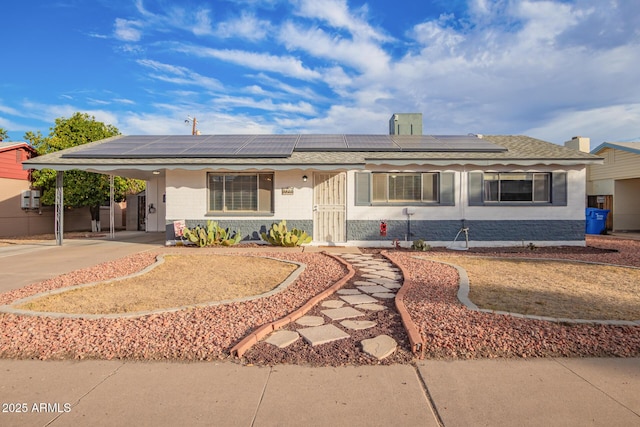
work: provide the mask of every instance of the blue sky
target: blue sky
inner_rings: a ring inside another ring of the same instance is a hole
[[[576,135],[591,137],[593,147],[604,141],[640,141],[640,3],[636,0],[394,0],[217,0],[213,1],[91,0],[23,0],[4,3],[0,31],[3,48],[0,76],[0,126],[8,130],[11,140],[21,140],[26,131],[41,131],[46,135],[57,117],[70,117],[75,111],[86,112],[128,134],[189,134],[192,128],[183,121],[189,116],[196,117],[202,134],[253,133],[388,133],[388,118],[395,112],[423,112],[425,134],[524,134],[560,144]]]

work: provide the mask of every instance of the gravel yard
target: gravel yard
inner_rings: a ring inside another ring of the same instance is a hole
[[[230,348],[257,327],[280,318],[300,307],[312,296],[327,288],[345,274],[345,267],[329,257],[311,253],[276,252],[266,255],[307,264],[307,268],[295,283],[280,294],[253,301],[124,319],[80,319],[22,316],[0,313],[0,358],[65,359],[70,358],[172,360],[194,361],[228,358]],[[390,258],[410,273],[404,284],[410,288],[404,303],[427,341],[425,355],[430,358],[485,358],[490,357],[603,356],[640,357],[640,327],[581,325],[566,325],[469,311],[457,301],[457,276],[454,269],[443,265],[413,258],[414,253],[407,251],[391,251]],[[535,251],[515,249],[485,249],[472,251],[487,256],[529,257],[584,260],[640,267],[640,241],[612,239],[590,235],[587,248],[540,248]],[[0,304],[6,304],[29,295],[66,286],[114,278],[140,270],[154,261],[155,254],[142,253],[65,275],[0,295]],[[294,363],[319,365],[370,364],[379,361],[361,357],[358,346],[328,346],[312,355],[291,346],[291,352],[274,353],[272,348],[259,344],[249,351],[245,363]],[[380,319],[380,329],[401,339],[406,335],[402,329],[398,329],[393,312]],[[407,344],[401,344],[398,352],[388,363],[406,363],[411,360]],[[172,253],[193,249],[175,248],[161,251]]]
[[[405,252],[392,254],[393,261],[403,266],[411,274],[404,282],[409,288],[405,303],[413,319],[426,339],[426,357],[452,359],[510,357],[543,357],[556,356],[579,357],[640,357],[640,327],[592,325],[588,324],[568,325],[469,311],[457,299],[457,274],[452,267],[413,258],[411,253]],[[606,237],[588,236],[588,248],[540,248],[535,251],[480,249],[472,251],[487,256],[541,258],[580,260],[640,267],[640,241],[611,239]]]
[[[176,312],[150,315],[137,318],[107,319],[82,319],[24,316],[0,313],[0,358],[63,359],[135,359],[158,360],[212,360],[228,357],[229,349],[247,334],[261,325],[281,318],[304,304],[310,296],[318,293],[330,286],[345,274],[346,270],[340,263],[324,255],[295,253],[268,253],[264,256],[305,263],[307,267],[300,277],[283,292],[266,298],[217,306],[188,309]],[[109,279],[141,270],[156,259],[153,253],[143,253],[61,276],[8,293],[0,295],[0,304],[6,304],[28,295],[71,285]],[[162,252],[178,252],[186,249],[175,249]],[[202,255],[206,250],[195,249]]]

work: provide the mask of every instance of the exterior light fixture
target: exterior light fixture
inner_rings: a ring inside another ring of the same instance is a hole
[[[152,175],[160,175],[160,171],[156,170],[155,169],[152,173],[154,174]]]
[[[149,212],[150,213],[152,214],[156,212],[156,207],[152,204],[154,203],[151,203],[148,208]]]
[[[304,181],[302,182],[307,182],[308,178],[307,175],[303,175],[302,180]]]

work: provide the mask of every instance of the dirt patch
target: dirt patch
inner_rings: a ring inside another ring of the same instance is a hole
[[[535,260],[500,260],[481,257],[457,256],[435,257],[430,259],[458,265],[466,270],[470,281],[470,299],[481,308],[532,315],[579,319],[640,320],[640,270],[629,268],[586,264],[582,263]]]
[[[266,258],[238,256],[170,255],[165,257],[165,262],[145,274],[118,281],[110,281],[93,286],[76,289],[54,295],[39,298],[33,301],[23,304],[17,308],[37,311],[82,314],[103,314],[124,313],[172,308],[209,302],[229,300],[249,296],[262,294],[275,288],[287,278],[297,267],[293,264]]]

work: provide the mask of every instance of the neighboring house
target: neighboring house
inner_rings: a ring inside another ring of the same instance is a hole
[[[259,232],[284,218],[290,227],[300,228],[312,234],[315,245],[391,246],[395,238],[405,246],[420,238],[435,246],[449,246],[455,238],[464,241],[463,229],[468,229],[469,246],[546,245],[585,245],[585,198],[586,166],[602,162],[599,157],[525,136],[452,135],[448,136],[409,135],[234,135],[146,136],[119,136],[54,153],[28,161],[28,167],[59,170],[80,169],[146,180],[146,231],[166,231],[168,245],[175,242],[174,221],[185,221],[189,227],[211,219],[240,232],[247,239],[259,239]]]
[[[615,231],[640,231],[640,142],[605,142],[590,152],[604,159],[604,163],[591,165],[587,169],[587,184],[588,206],[610,210],[607,220],[607,229]]]
[[[34,149],[25,142],[0,142],[0,237],[15,237],[54,233],[54,212],[51,206],[41,206],[39,200],[40,192],[31,188],[30,175],[30,170],[23,168],[23,161],[33,158],[36,154]],[[90,229],[91,219],[88,208],[65,209],[65,231],[84,231]],[[123,204],[116,205],[116,227],[122,228]],[[106,209],[106,224],[109,224],[109,207],[101,211],[101,217],[105,217]]]
[[[30,193],[30,172],[22,168],[22,162],[34,156],[36,151],[25,142],[0,142],[0,237],[5,237],[29,234],[33,225],[33,217],[37,215],[37,209],[39,200],[38,193]],[[31,209],[32,205],[36,208],[35,212]]]

